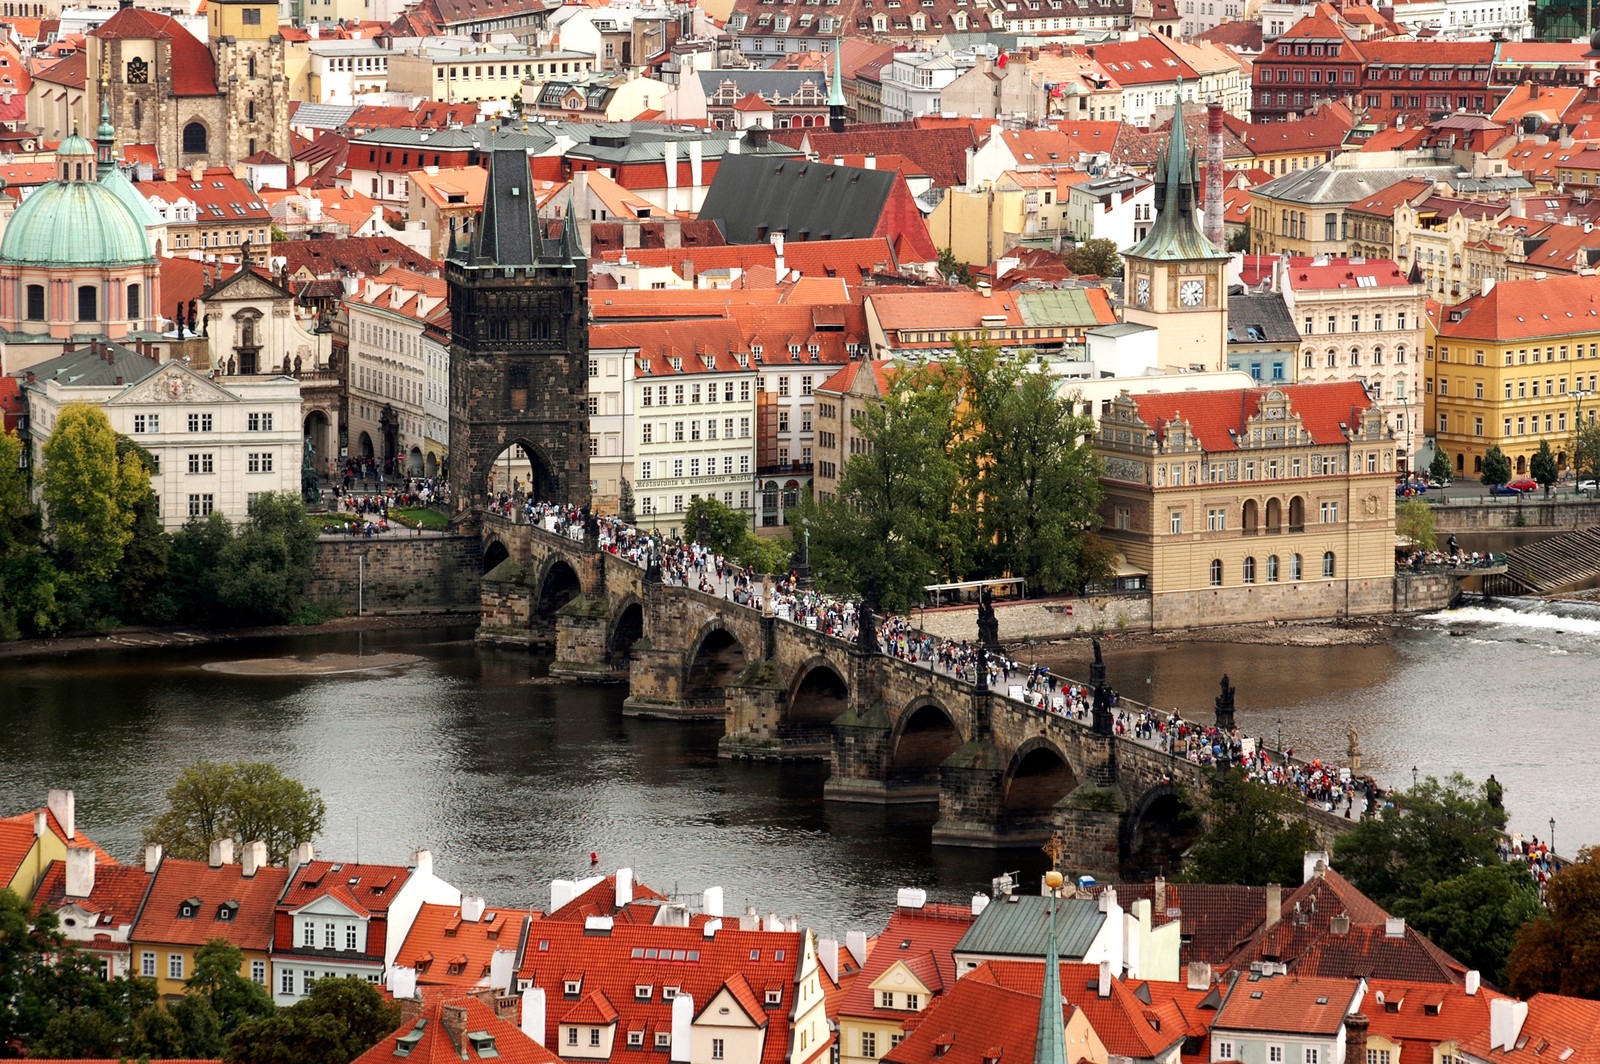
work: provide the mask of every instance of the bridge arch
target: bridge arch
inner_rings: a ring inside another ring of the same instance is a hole
[[[1203,821],[1186,791],[1175,783],[1160,783],[1141,796],[1124,818],[1119,847],[1123,877],[1140,878],[1169,874],[1178,867],[1184,854],[1198,839],[1204,827]]]
[[[1017,749],[1006,772],[1003,791],[1003,811],[1004,827],[1013,831],[1034,829],[1049,832],[1053,827],[1053,811],[1056,804],[1078,787],[1079,780],[1066,755],[1054,741],[1045,736],[1036,736],[1023,742]]]
[[[643,604],[637,596],[629,594],[613,612],[606,638],[606,657],[609,664],[616,665],[625,664],[630,658],[634,644],[642,638],[644,633],[644,619]]]
[[[825,730],[831,722],[848,708],[849,698],[848,684],[838,667],[827,656],[817,655],[808,659],[797,668],[791,683],[783,725],[784,730],[791,733]]]
[[[484,468],[477,474],[483,478],[482,492],[497,498],[501,492],[515,494],[534,502],[563,502],[555,467],[546,450],[525,437],[518,437],[495,449],[495,453],[485,456]]]
[[[482,572],[487,573],[509,558],[510,552],[504,543],[498,538],[492,538],[484,547],[482,558]]]
[[[963,744],[963,737],[952,712],[931,694],[921,696],[908,703],[895,725],[890,740],[890,754],[887,772],[890,781],[901,785],[918,783],[938,785],[940,779],[939,766]]]
[[[714,618],[703,625],[691,644],[692,650],[686,657],[685,701],[691,704],[724,706],[726,686],[738,677],[749,661],[748,651],[736,634],[725,625],[721,618]]]
[[[551,621],[557,612],[581,592],[581,582],[575,569],[567,560],[559,556],[551,556],[543,565],[536,583],[537,593],[534,608],[535,616]]]

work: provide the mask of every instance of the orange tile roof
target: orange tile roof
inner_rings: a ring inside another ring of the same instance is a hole
[[[491,959],[497,950],[517,951],[524,924],[538,916],[530,910],[486,908],[478,921],[467,921],[462,918],[460,906],[424,902],[396,956],[395,964],[416,969],[418,985],[446,985],[466,988],[481,985],[489,974]]]
[[[892,360],[859,360],[851,362],[830,376],[815,389],[841,395],[850,390],[863,366],[870,365],[876,379],[875,383],[880,394],[886,394],[890,388],[896,371],[897,363]]]
[[[878,943],[838,1010],[841,1015],[866,1016],[888,1020],[905,1019],[905,1012],[879,1008],[877,992],[870,985],[897,963],[905,963],[933,993],[937,994],[954,985],[957,976],[953,955],[954,947],[976,919],[968,906],[929,904],[920,909],[897,907],[880,936]],[[846,368],[858,370],[865,363],[857,362]]]
[[[140,866],[101,864],[97,866],[92,890],[88,898],[67,898],[65,891],[65,861],[55,861],[50,864],[34,896],[34,910],[57,909],[69,903],[86,912],[97,915],[96,927],[116,928],[133,923],[154,879]]]
[[[1377,215],[1392,219],[1395,210],[1403,204],[1430,195],[1434,188],[1434,182],[1428,179],[1414,178],[1398,182],[1350,204],[1345,210]]]
[[[423,170],[409,172],[407,176],[425,196],[439,206],[459,206],[482,207],[488,170],[481,166],[440,167],[431,172]]]
[[[1113,979],[1108,997],[1099,995],[1099,965],[1062,962],[1059,970],[1063,995],[1069,1006],[1082,1012],[1110,1055],[1146,1059],[1158,1057],[1191,1036],[1203,1037],[1210,1025],[1196,1007],[1210,990],[1188,990],[1183,984]],[[1022,961],[989,961],[962,979],[981,979],[1028,994],[1036,1002],[1040,996],[1044,965]]]
[[[45,815],[47,828],[64,844],[92,847],[96,852],[98,865],[115,864],[114,860],[74,825],[74,836],[69,839],[63,826],[47,808],[34,810],[0,818],[0,883],[9,883],[33,848],[35,836],[35,818],[40,812]]]
[[[1039,996],[974,977],[975,972],[962,979],[928,1009],[904,1040],[882,1057],[886,1064],[987,1064],[994,1060],[1027,1062],[1033,1060],[1039,1014]]]
[[[275,905],[288,879],[287,868],[264,866],[247,879],[238,863],[211,867],[207,862],[166,858],[160,863],[132,934],[133,941],[198,946],[220,937],[245,950],[265,952],[271,948]],[[237,906],[229,917],[218,918],[227,906]],[[190,916],[181,915],[186,903],[193,909]]]
[[[418,1014],[355,1059],[354,1064],[389,1064],[402,1059],[409,1064],[453,1064],[480,1059],[492,1060],[499,1064],[558,1064],[560,1058],[522,1033],[517,1025],[502,1019],[476,996],[426,998]],[[467,1033],[488,1035],[493,1041],[493,1053],[481,1053],[470,1039],[463,1037]],[[446,1022],[446,1008],[463,1010],[462,1023]],[[420,1035],[403,1054],[399,1047],[402,1039],[408,1039],[420,1029]],[[454,1034],[451,1028],[458,1028],[460,1035]]]
[[[1503,996],[1487,987],[1469,995],[1462,987],[1372,977],[1368,983],[1369,993],[1363,1004],[1363,1011],[1370,1021],[1369,1034],[1384,1036],[1401,1046],[1400,1058],[1393,1064],[1434,1064],[1434,1048],[1444,1041],[1461,1038],[1471,1032],[1487,1030],[1490,1002]]]
[[[199,181],[193,180],[189,171],[178,171],[173,181],[156,178],[135,182],[134,186],[141,196],[160,199],[169,205],[185,198],[196,205],[195,222],[202,225],[266,225],[271,223],[271,215],[266,205],[246,183],[235,176],[230,167],[211,167],[204,170]],[[122,9],[119,14],[136,9]]]
[[[1290,284],[1298,291],[1354,290],[1363,287],[1406,287],[1413,283],[1393,260],[1340,257],[1313,258],[1304,256],[1291,256],[1288,261]],[[1360,281],[1371,281],[1363,286]]]
[[[1260,401],[1270,389],[1253,388],[1212,391],[1133,395],[1140,419],[1164,438],[1172,422],[1183,420],[1206,451],[1214,453],[1239,450],[1228,429],[1242,436],[1248,431],[1248,419],[1256,415]],[[1354,424],[1372,403],[1360,382],[1347,382],[1289,385],[1278,388],[1288,397],[1291,415],[1298,415],[1306,431],[1317,444],[1337,444],[1346,441],[1339,423]]]
[[[1600,331],[1600,277],[1572,275],[1498,282],[1487,295],[1476,295],[1455,306],[1443,309],[1439,332],[1441,339],[1516,340]]]
[[[1600,1064],[1600,1001],[1540,993],[1529,999],[1527,1016],[1513,1050],[1495,1049],[1490,1046],[1488,1025],[1475,1035],[1460,1039],[1461,1049],[1475,1057],[1498,1064],[1545,1064],[1552,1061],[1562,1064]]]
[[[646,885],[635,881],[632,888],[632,900],[627,906],[619,908],[616,903],[616,874],[611,874],[603,877],[591,887],[558,909],[545,914],[544,919],[552,921],[582,922],[591,916],[608,916],[630,922],[650,923],[658,911],[660,903],[668,900],[665,896]]]
[[[317,860],[296,869],[278,906],[283,911],[292,912],[324,896],[333,897],[355,913],[364,916],[386,913],[395,896],[410,878],[413,870],[403,866],[345,863]]]
[[[1288,975],[1255,979],[1241,973],[1226,994],[1213,1026],[1213,1032],[1289,1032],[1312,1035],[1331,1035],[1339,1032],[1360,988],[1360,981],[1353,979],[1336,979]]]

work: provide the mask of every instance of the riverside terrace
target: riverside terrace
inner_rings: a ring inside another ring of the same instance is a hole
[[[527,645],[554,629],[554,676],[613,681],[624,668],[631,688],[624,712],[641,716],[725,719],[719,755],[733,758],[829,760],[833,771],[823,793],[830,800],[882,803],[938,803],[935,843],[976,847],[1037,846],[1056,833],[1066,842],[1069,866],[1098,874],[1173,863],[1204,826],[1205,813],[1191,802],[1216,770],[1163,751],[1158,744],[1115,733],[1109,709],[1081,721],[932,667],[884,654],[875,635],[850,641],[730,600],[719,586],[710,593],[662,582],[659,567],[643,568],[623,554],[602,550],[598,536],[575,525],[565,533],[488,513],[481,516],[485,559],[480,640]],[[1299,813],[1325,842],[1355,822],[1307,802]],[[1218,709],[1222,727],[1232,726],[1230,706]],[[1124,699],[1119,708],[1136,714],[1147,708]]]

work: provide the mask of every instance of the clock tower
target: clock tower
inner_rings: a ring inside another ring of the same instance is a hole
[[[1156,220],[1145,238],[1125,252],[1125,320],[1157,328],[1160,365],[1169,370],[1197,368],[1210,371],[1226,369],[1226,325],[1227,315],[1226,266],[1230,254],[1207,240],[1196,223],[1198,176],[1197,158],[1188,147],[1182,116],[1181,81],[1168,144],[1156,167]]]

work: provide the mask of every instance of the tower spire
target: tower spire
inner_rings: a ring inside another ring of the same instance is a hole
[[[1179,78],[1169,138],[1155,169],[1157,218],[1145,237],[1126,253],[1130,256],[1152,260],[1183,261],[1218,260],[1228,258],[1227,252],[1206,239],[1197,224],[1194,215],[1198,202],[1197,187],[1199,179],[1196,157],[1188,146],[1183,111],[1183,84]]]
[[[110,64],[109,51],[104,51],[102,57],[99,92],[100,96],[100,118],[96,137],[98,164],[98,176],[103,178],[109,174],[115,165],[114,143],[115,139],[115,129],[111,122],[109,102]],[[102,41],[102,48],[107,48],[106,44]]]
[[[1065,877],[1053,866],[1044,876],[1050,898],[1044,980],[1042,986],[1033,1060],[1034,1064],[1067,1064],[1065,1046],[1062,997],[1056,934],[1056,911]]]
[[[828,101],[829,113],[829,132],[839,133],[845,130],[847,104],[843,93],[842,64],[841,56],[843,39],[841,35],[835,37],[833,52],[833,72],[830,80]]]

